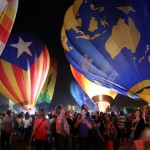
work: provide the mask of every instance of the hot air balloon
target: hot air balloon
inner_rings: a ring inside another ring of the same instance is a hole
[[[95,109],[97,108],[95,104],[94,103],[84,91],[81,87],[76,80],[72,80],[70,86],[70,91],[73,97],[79,105],[79,106],[83,106],[81,105],[86,104],[89,108],[90,110]]]
[[[51,57],[50,62],[50,67],[47,77],[40,93],[36,102],[36,107],[43,108],[44,110],[48,110],[53,97],[55,87],[57,74],[57,62],[55,58]]]
[[[127,95],[133,98],[141,98],[150,103],[150,41],[150,30],[149,26],[150,20],[150,1],[146,0],[145,1],[115,0],[111,1],[107,0],[103,1],[87,1],[77,0],[79,1],[74,1],[73,5],[68,9],[65,15],[61,35],[61,40],[64,51],[68,61],[76,70],[83,74],[86,78],[95,83],[103,86],[111,90],[123,95]]]
[[[0,55],[1,55],[8,39],[10,34],[15,20],[18,7],[18,0],[2,0],[0,3]]]
[[[34,106],[47,76],[50,64],[50,58],[48,50],[45,44],[44,44],[37,38],[32,35],[25,33],[13,33],[15,34],[11,34],[2,54],[0,57],[0,71],[1,69],[0,77],[1,81],[0,82],[0,92],[15,103],[22,107],[23,109],[28,110],[32,109]]]
[[[100,85],[94,83],[89,80],[85,77],[84,76],[84,75],[79,72],[71,65],[70,64],[71,71],[74,77],[79,84],[90,98],[92,99],[93,96],[100,95],[106,95],[110,96],[114,99],[116,97],[117,93],[109,90],[108,88],[103,87]]]
[[[106,108],[110,105],[115,97],[116,97],[117,93],[109,90],[110,89],[101,86],[90,81],[86,78],[71,65],[70,64],[71,71],[74,77],[78,83],[89,97],[90,97],[90,99],[94,101],[94,102],[98,107],[100,111],[106,112]]]

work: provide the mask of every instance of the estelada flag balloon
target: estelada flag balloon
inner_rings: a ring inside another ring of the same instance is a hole
[[[106,87],[115,92],[135,98],[141,98],[150,103],[150,30],[149,26],[150,22],[150,0],[145,0],[141,1],[141,0],[99,0],[95,1],[89,0],[88,1],[76,0],[73,4],[67,11],[64,17],[64,21],[61,34],[61,39],[65,54],[69,62],[75,69],[83,74],[86,78],[95,83]]]
[[[8,39],[10,34],[15,20],[18,7],[18,0],[1,0],[0,3],[0,55],[2,54],[3,50]]]
[[[26,33],[14,33],[16,34],[11,34],[2,54],[0,57],[0,71],[1,69],[0,77],[1,81],[0,82],[0,92],[15,103],[22,107],[23,109],[28,110],[33,108],[47,76],[50,64],[50,56],[47,48],[45,44],[43,44],[41,40],[40,40],[34,36]]]

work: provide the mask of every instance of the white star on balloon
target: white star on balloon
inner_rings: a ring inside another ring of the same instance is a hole
[[[19,42],[15,44],[13,44],[9,45],[18,49],[17,59],[23,52],[25,52],[30,55],[32,56],[32,55],[28,47],[33,43],[31,42],[24,42],[22,38],[20,36],[19,38]]]

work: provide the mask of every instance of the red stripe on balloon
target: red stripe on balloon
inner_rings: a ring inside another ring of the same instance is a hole
[[[34,97],[35,93],[35,88],[40,85],[37,84],[38,69],[38,58],[37,58],[33,65],[30,67],[30,72],[31,86],[31,95],[30,100],[32,105],[33,104],[33,100],[37,97],[35,95]]]
[[[5,65],[4,68],[1,61],[2,61],[1,59],[0,64],[0,71],[1,69],[0,78],[1,80],[5,86],[5,87],[14,98],[16,100],[18,100],[16,101],[20,103],[21,102],[19,98],[16,94],[14,90],[11,85],[11,84],[7,78],[6,74],[5,73],[4,69]]]
[[[46,81],[44,80],[43,82],[44,77],[46,79],[45,73],[47,72],[48,74],[49,63],[49,59],[48,61],[49,55],[49,53],[46,47],[45,48],[43,51],[43,54],[44,58],[43,56],[44,62],[43,66],[44,65],[43,67],[42,74],[40,82],[38,89],[39,93],[40,92],[42,87],[44,83],[42,83]],[[36,95],[37,97],[39,96],[37,95]],[[37,94],[39,94],[38,92]]]
[[[6,42],[10,33],[6,30],[0,25],[0,39],[3,43],[7,43]]]
[[[23,98],[23,102],[26,104],[28,104],[27,98],[27,94],[25,86],[25,83],[23,82],[25,82],[23,77],[24,77],[22,69],[14,65],[12,65],[12,67],[16,80],[18,86],[20,90],[20,92]]]
[[[74,77],[79,84],[80,82],[80,84],[83,89],[83,82],[81,73],[80,73],[72,66],[71,65],[71,70]]]

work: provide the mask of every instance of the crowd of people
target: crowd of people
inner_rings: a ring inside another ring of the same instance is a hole
[[[1,141],[1,146],[2,150],[10,150],[10,141],[12,145],[14,141],[28,145],[28,148],[39,150],[88,150],[117,150],[122,148],[128,145],[129,149],[133,148],[139,150],[146,150],[147,147],[150,148],[149,146],[145,146],[145,142],[150,142],[150,136],[149,132],[150,122],[150,112],[145,110],[141,111],[142,110],[138,109],[133,113],[126,114],[121,110],[118,115],[113,112],[105,113],[96,110],[90,113],[87,105],[83,104],[80,112],[70,113],[70,111],[65,109],[63,105],[58,105],[55,109],[55,113],[51,114],[48,114],[48,118],[47,118],[44,110],[39,108],[35,115],[30,115],[29,112],[16,114],[10,110],[8,110],[4,113],[0,115]],[[18,139],[13,141],[13,137]]]

